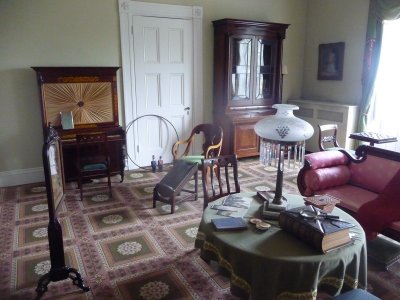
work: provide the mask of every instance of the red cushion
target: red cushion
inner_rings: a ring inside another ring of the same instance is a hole
[[[325,188],[340,186],[345,184],[349,182],[350,178],[350,171],[348,167],[344,165],[339,165],[341,166],[336,166],[314,170],[311,170],[306,173],[304,179],[306,187],[305,196],[316,194],[314,193],[320,194],[320,190],[327,189]]]
[[[320,194],[328,194],[334,196],[342,201],[337,205],[353,212],[357,212],[362,205],[373,200],[377,197],[377,193],[372,192],[365,189],[354,186],[349,184],[346,184],[341,186],[328,188],[317,192]]]
[[[312,169],[324,168],[332,166],[343,165],[347,165],[349,161],[348,157],[344,154],[342,152],[333,150],[334,151],[326,151],[316,152],[305,155],[305,159],[308,163]]]

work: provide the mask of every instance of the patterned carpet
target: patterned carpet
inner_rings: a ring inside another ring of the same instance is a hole
[[[108,198],[106,185],[95,182],[84,186],[84,201],[80,201],[79,192],[74,183],[68,184],[66,201],[60,206],[59,217],[63,232],[66,263],[80,271],[86,285],[91,287],[91,292],[83,293],[68,279],[50,283],[42,299],[205,299],[236,299],[229,292],[229,279],[219,274],[216,264],[208,265],[200,259],[193,245],[202,213],[202,197],[197,201],[187,201],[177,205],[175,214],[171,215],[169,205],[158,203],[156,210],[152,208],[152,192],[154,186],[167,172],[155,173],[141,170],[133,172],[126,172],[124,183],[119,183],[119,177],[113,178],[113,198]],[[35,299],[35,289],[39,278],[50,270],[47,233],[48,214],[44,183],[39,183],[0,189],[0,299]],[[239,162],[241,191],[254,191],[274,188],[276,172],[274,168],[263,168],[255,159],[246,159]],[[400,288],[400,263],[396,262],[386,272],[370,264],[368,274],[369,290],[383,299],[396,299],[396,293]],[[284,192],[298,193],[296,182],[297,170],[285,171]]]

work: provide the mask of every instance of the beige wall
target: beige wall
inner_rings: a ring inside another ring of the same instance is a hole
[[[8,1],[0,0],[0,101],[1,105],[0,120],[1,131],[0,136],[0,171],[6,171],[42,167],[41,150],[43,140],[39,100],[35,72],[29,67],[34,66],[116,66],[120,65],[119,21],[117,2],[108,0],[39,0],[35,1],[25,0]]]
[[[41,157],[42,135],[40,109],[35,73],[30,66],[121,66],[118,6],[117,0],[0,0],[0,102],[1,106],[0,119],[0,172],[42,167]],[[229,17],[291,24],[288,29],[284,47],[283,61],[288,67],[289,75],[285,76],[283,96],[284,100],[303,97],[356,103],[360,97],[360,78],[367,9],[367,0],[236,0],[156,0],[144,2],[202,6],[204,10],[204,92],[205,121],[211,119],[212,102],[213,38],[212,20]],[[317,49],[319,43],[335,42],[346,41],[344,77],[343,82],[317,82],[316,77]],[[123,105],[121,104],[120,124],[123,124]]]
[[[306,99],[337,102],[347,104],[358,105],[361,98],[361,78],[368,12],[369,1],[365,0],[309,0],[309,5],[307,19],[306,52],[305,50],[303,77],[303,98]],[[318,58],[318,48],[319,44],[332,43],[345,42],[345,48],[343,74],[343,80],[339,81],[325,80],[317,80]]]

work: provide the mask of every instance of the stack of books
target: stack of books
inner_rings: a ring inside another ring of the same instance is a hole
[[[350,236],[350,228],[355,226],[352,223],[342,220],[337,216],[329,215],[318,209],[310,206],[302,206],[281,212],[279,216],[279,224],[282,229],[294,235],[303,241],[314,247],[322,253],[326,253],[332,250],[346,245],[352,243],[352,240]]]
[[[228,217],[226,218],[218,218],[210,219],[215,229],[219,231],[226,230],[232,230],[245,229],[247,228],[247,224],[243,217],[247,212],[252,202],[252,198],[246,197],[236,194],[231,194],[224,198],[221,204],[213,204],[209,207],[216,210],[216,215],[221,216]]]

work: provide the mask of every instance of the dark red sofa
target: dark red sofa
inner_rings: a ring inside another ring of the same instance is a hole
[[[357,212],[362,205],[377,198],[377,197],[400,169],[400,153],[370,146],[362,145],[356,149],[355,155],[343,150],[337,150],[317,152],[305,155],[305,162],[297,177],[297,184],[300,192],[303,196],[307,196],[329,194],[338,198],[342,201],[337,205],[352,215],[357,219]],[[381,233],[400,242],[400,220],[392,223],[381,232]],[[400,195],[393,195],[398,203],[400,206]]]

